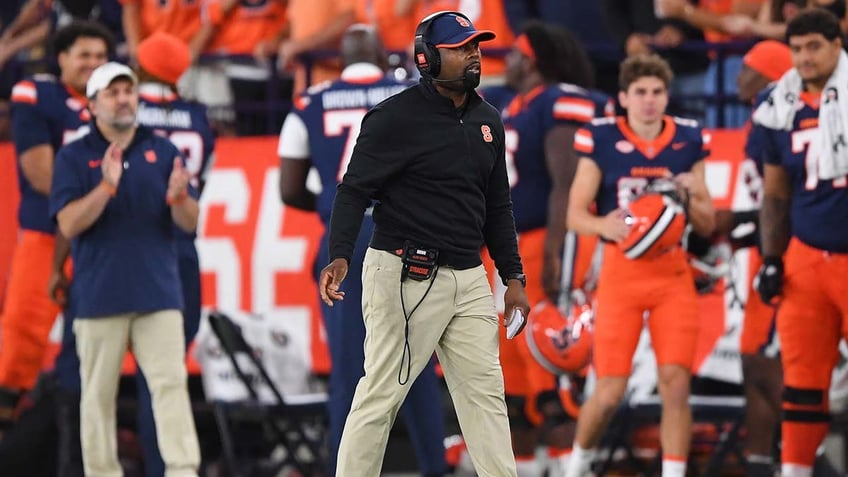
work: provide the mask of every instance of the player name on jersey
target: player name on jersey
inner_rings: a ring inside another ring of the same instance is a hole
[[[324,109],[341,109],[365,107],[369,108],[378,104],[388,97],[398,93],[408,87],[407,85],[382,85],[364,89],[329,90],[321,94],[321,100]]]
[[[192,129],[192,121],[191,114],[188,110],[170,109],[141,102],[139,105],[137,114],[138,122],[151,127],[157,127],[187,129]]]

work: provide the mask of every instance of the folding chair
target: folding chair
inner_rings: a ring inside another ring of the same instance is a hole
[[[283,396],[250,346],[245,340],[238,325],[222,312],[212,311],[208,317],[210,326],[230,360],[237,375],[249,394],[249,399],[241,402],[213,401],[213,412],[221,436],[224,458],[231,474],[237,477],[295,475],[320,477],[325,475],[326,449],[324,444],[326,424],[326,394],[322,393],[288,399]],[[266,384],[273,394],[275,404],[271,405],[261,402],[256,386]],[[244,369],[245,361],[237,356],[245,356],[256,373],[250,374]]]

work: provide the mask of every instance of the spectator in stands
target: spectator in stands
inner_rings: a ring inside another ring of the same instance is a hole
[[[119,0],[122,5],[122,21],[127,43],[127,52],[131,62],[135,62],[138,46],[143,39],[157,31],[173,34],[188,43],[192,39],[199,29],[201,24],[201,2],[176,0],[171,1],[151,0]]]
[[[106,61],[113,45],[111,36],[101,25],[78,21],[58,31],[53,40],[61,73],[60,77],[40,76],[25,79],[16,84],[12,92],[12,113],[14,141],[17,155],[21,198],[18,215],[20,233],[12,261],[4,308],[0,324],[0,428],[11,425],[13,412],[21,393],[32,388],[41,369],[50,330],[59,311],[45,293],[51,274],[51,262],[54,246],[67,247],[67,243],[60,235],[54,239],[55,227],[47,213],[47,199],[51,189],[55,154],[61,146],[87,131],[89,118],[84,91],[91,72]]]
[[[653,5],[654,0],[604,0],[602,4],[605,18],[611,32],[616,40],[623,48],[627,57],[649,53],[656,50],[671,66],[675,76],[670,92],[672,103],[669,107],[672,114],[704,120],[704,101],[700,98],[704,90],[705,72],[709,62],[705,51],[695,51],[688,49],[676,49],[683,41],[703,41],[704,36],[702,31],[679,20],[668,18],[657,18]]]
[[[302,55],[324,50],[337,50],[340,45],[340,40],[344,32],[355,20],[355,0],[288,0],[289,37],[282,42],[278,49],[278,66],[284,70],[294,69],[295,80],[293,93],[297,95],[310,85],[338,78],[341,72],[341,63],[337,58],[324,56],[311,56],[307,58]]]
[[[4,66],[20,52],[44,41],[49,35],[51,30],[50,13],[49,6],[45,0],[31,0],[25,1],[11,1],[0,10],[0,33],[0,70],[6,71]],[[7,98],[9,92],[4,90],[2,97]]]
[[[287,81],[272,80],[271,67],[264,58],[263,50],[267,53],[268,45],[278,44],[280,32],[285,30],[287,22],[285,0],[269,0],[258,5],[234,0],[205,0],[204,5],[203,25],[191,41],[191,48],[195,57],[200,53],[229,56],[220,65],[225,75],[235,107],[235,132],[241,136],[266,134],[278,130],[283,120],[283,114],[287,108],[281,106],[280,97],[289,105],[291,94],[291,83]],[[208,100],[204,94],[199,100],[208,104]],[[192,86],[202,87],[200,83]]]
[[[150,386],[160,448],[165,464],[165,475],[196,476],[201,458],[188,394],[182,310],[183,304],[173,228],[194,232],[198,213],[195,188],[190,185],[190,176],[179,151],[169,140],[136,123],[138,105],[137,78],[130,68],[118,63],[107,63],[94,70],[85,88],[93,121],[90,133],[61,149],[57,156],[50,198],[50,212],[63,235],[73,241],[74,287],[77,316],[74,322],[81,377],[81,440],[85,475],[122,475],[116,447],[116,397],[122,362],[129,345]]]
[[[351,150],[347,146],[356,135],[366,111],[390,96],[408,88],[410,84],[386,77],[387,58],[375,29],[361,24],[350,27],[342,38],[341,55],[345,66],[341,78],[316,91],[304,95],[297,100],[281,131],[278,152],[281,158],[280,191],[282,199],[287,206],[318,212],[324,224],[328,226],[338,183],[350,159]],[[356,386],[364,374],[364,344],[366,335],[361,306],[362,289],[361,276],[362,265],[373,227],[372,219],[369,214],[365,219],[350,263],[351,276],[345,283],[346,300],[331,307],[322,302],[322,312],[332,360],[329,390],[329,429],[330,475],[336,475],[336,457],[346,417],[350,411]],[[444,418],[439,395],[439,385],[432,360],[414,382],[401,411],[415,449],[421,473],[426,476],[442,475],[447,472],[444,444]],[[350,94],[361,91],[359,103],[333,104],[325,103],[323,98],[333,94]],[[313,166],[318,171],[322,186],[321,194],[317,196],[306,188],[307,176]],[[325,232],[315,264],[329,263],[328,232]]]
[[[699,0],[698,5],[694,5],[688,0],[656,0],[657,10],[663,17],[679,19],[703,30],[707,41],[714,43],[728,43],[738,39],[730,34],[731,28],[726,24],[730,19],[739,17],[732,14],[740,14],[751,21],[757,16],[763,0]],[[750,107],[746,105],[733,104],[737,96],[736,79],[742,64],[742,56],[747,48],[741,49],[721,48],[712,52],[714,56],[706,72],[704,94],[709,98],[720,97],[725,103],[723,107],[711,105],[707,108],[705,126],[710,127],[741,127],[750,115]],[[719,62],[722,62],[723,78],[718,78]]]

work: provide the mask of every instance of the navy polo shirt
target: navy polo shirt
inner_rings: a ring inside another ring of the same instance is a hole
[[[183,300],[178,270],[174,225],[166,198],[167,185],[178,150],[168,139],[154,134],[149,128],[139,127],[130,145],[123,153],[124,168],[116,193],[94,224],[71,241],[71,252],[74,263],[74,283],[79,317],[88,318],[135,312],[146,313],[169,309],[183,309]],[[83,197],[99,185],[102,179],[101,161],[109,144],[92,123],[91,133],[63,147],[56,155],[49,207],[52,220],[68,203]],[[197,191],[191,188],[190,194],[197,198]]]

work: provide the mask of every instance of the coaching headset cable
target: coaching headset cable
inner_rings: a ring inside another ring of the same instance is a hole
[[[405,322],[404,327],[404,343],[398,375],[398,382],[402,387],[408,383],[411,372],[411,348],[409,342],[409,321],[414,313],[422,303],[430,291],[434,283],[440,266],[435,265],[433,275],[427,288],[424,294],[418,302],[407,315],[406,310],[403,291],[403,285],[404,281],[399,281],[401,304]],[[406,379],[403,378],[404,362],[406,360]],[[406,359],[407,353],[410,356]]]

